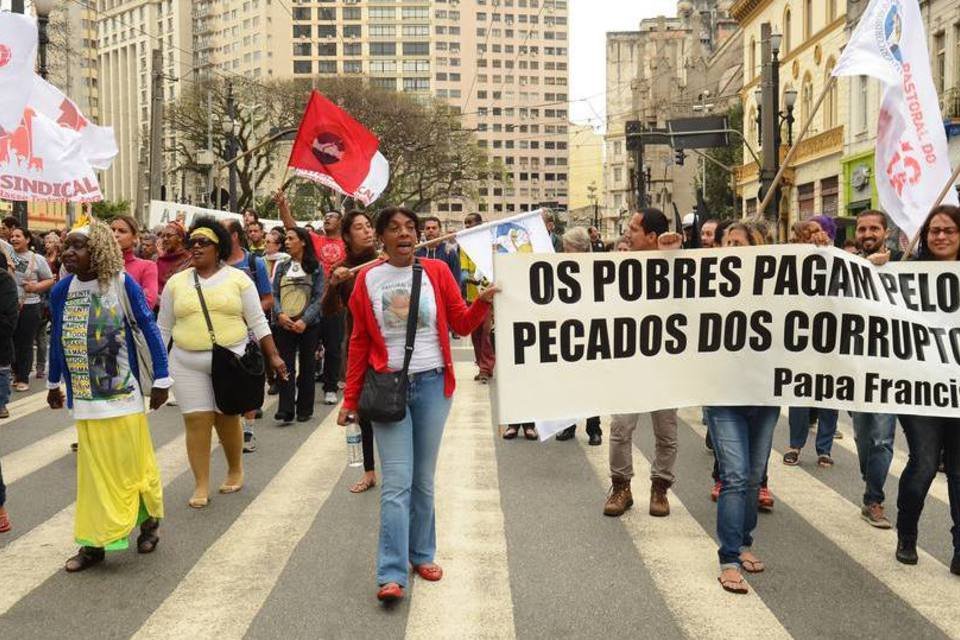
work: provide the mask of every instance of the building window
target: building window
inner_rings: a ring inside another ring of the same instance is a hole
[[[402,7],[401,14],[403,20],[414,19],[425,20],[429,19],[429,9],[426,7]]]
[[[317,38],[337,38],[337,29],[336,25],[318,25],[317,30]],[[359,26],[354,27],[359,30]],[[347,35],[345,30],[344,35]]]
[[[337,65],[336,61],[318,61],[318,73],[325,74],[337,74]]]
[[[299,60],[293,62],[293,69],[295,74],[312,74],[312,65],[311,61],[303,61]]]
[[[838,93],[837,82],[832,83],[825,99],[824,108],[824,130],[829,130],[838,125]],[[835,59],[829,59],[825,68],[825,74],[824,81],[828,83],[835,66]]]
[[[811,182],[799,185],[797,189],[798,195],[799,217],[802,221],[808,219],[815,214],[815,184]]]
[[[403,92],[414,92],[429,91],[429,80],[420,78],[403,78]]]
[[[808,71],[804,78],[801,90],[801,98],[800,121],[803,122],[807,122],[812,111],[813,93],[812,79]]]
[[[837,15],[837,4],[836,0],[827,0],[827,20],[828,24],[832,23],[836,19]]]
[[[868,76],[859,76],[857,79],[858,89],[857,93],[858,99],[857,120],[855,124],[857,133],[866,132],[868,125],[869,91]]]
[[[429,55],[429,43],[425,42],[404,42],[402,45],[402,49],[403,55]]]
[[[310,21],[312,17],[311,8],[299,7],[293,7],[293,19],[296,21]]]
[[[374,24],[369,26],[368,30],[371,37],[392,37],[396,35],[396,30],[395,25],[378,25]]]
[[[784,10],[783,25],[782,41],[781,45],[782,47],[781,58],[790,52],[792,48],[792,16],[789,6]]]
[[[946,41],[945,32],[942,31],[934,35],[933,44],[934,66],[933,64],[935,89],[936,88],[938,94],[942,94],[945,88],[946,74]]]
[[[838,177],[835,176],[821,180],[821,206],[820,211],[822,215],[833,217],[837,216],[838,210],[839,196]]]
[[[312,27],[309,25],[293,25],[293,38],[308,38],[312,37]]]
[[[429,72],[430,70],[429,60],[403,60],[403,72]]]
[[[311,43],[308,42],[304,43],[293,43],[293,55],[301,57],[308,57],[312,55],[312,47]]]
[[[359,43],[344,43],[343,48],[343,56],[362,56],[362,45]]]
[[[335,57],[337,54],[337,43],[317,43],[317,52],[318,56],[331,57]]]
[[[369,7],[369,18],[373,20],[396,20],[396,15],[395,8],[391,7]]]
[[[362,73],[362,65],[361,61],[344,61],[343,66],[344,73],[351,74],[358,74]]]
[[[396,56],[396,43],[392,42],[374,42],[369,45],[370,56]]]
[[[749,52],[749,70],[751,79],[756,78],[758,74],[757,67],[757,45],[755,37],[751,37]]]
[[[322,21],[326,21],[331,22],[336,21],[336,13],[335,9],[329,8],[318,8],[317,20]]]
[[[402,36],[421,37],[425,37],[429,36],[429,26],[425,25],[402,25]]]
[[[372,86],[382,89],[393,91],[397,90],[396,89],[396,78],[371,78],[370,81]]]
[[[370,61],[369,68],[371,73],[389,73],[396,72],[397,68],[396,62],[392,60],[387,61]]]
[[[804,2],[803,36],[805,41],[810,39],[814,31],[813,28],[813,0],[803,0]]]
[[[361,21],[361,9],[358,7],[344,7],[342,10],[342,17],[344,21]]]
[[[344,25],[343,28],[343,38],[360,38],[362,35],[362,29],[361,25]]]

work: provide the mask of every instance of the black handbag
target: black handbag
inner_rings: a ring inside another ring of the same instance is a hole
[[[394,372],[378,372],[369,367],[366,373],[359,403],[359,414],[373,422],[384,423],[399,422],[405,418],[407,410],[408,371],[414,348],[419,311],[419,305],[423,271],[422,266],[418,260],[414,263],[411,295],[407,321],[404,361],[402,370]]]
[[[253,339],[247,343],[244,355],[239,356],[229,349],[217,343],[211,319],[205,301],[197,273],[194,271],[195,286],[207,326],[212,344],[212,377],[215,400],[218,410],[225,415],[239,415],[260,408],[264,401],[265,371],[265,361],[259,345]]]

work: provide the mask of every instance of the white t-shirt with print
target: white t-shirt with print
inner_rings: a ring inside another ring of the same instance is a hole
[[[71,381],[74,417],[79,420],[111,418],[144,412],[144,403],[137,380],[129,365],[123,307],[112,282],[106,292],[101,292],[99,281],[82,282],[75,277],[70,284],[62,319],[62,346]]]
[[[393,371],[402,370],[406,337],[406,332],[413,278],[413,267],[400,268],[384,263],[367,272],[366,285],[375,316],[386,344],[388,355],[388,368]],[[416,337],[409,372],[415,373],[443,367],[443,360],[437,328],[437,305],[433,287],[425,270],[422,277]]]

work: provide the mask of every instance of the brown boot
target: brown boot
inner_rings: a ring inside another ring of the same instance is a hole
[[[654,478],[652,481],[650,503],[649,512],[651,516],[658,517],[667,517],[671,511],[667,497],[667,492],[670,486],[668,482],[659,478]]]
[[[631,482],[629,478],[624,478],[612,477],[612,486],[603,510],[605,516],[619,517],[628,509],[633,506],[633,500],[630,486]]]

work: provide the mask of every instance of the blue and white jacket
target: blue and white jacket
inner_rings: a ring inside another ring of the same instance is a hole
[[[173,381],[169,377],[167,352],[164,346],[159,329],[140,285],[129,275],[123,274],[124,289],[136,322],[146,341],[152,358],[154,378],[153,387],[162,389],[171,387]],[[73,409],[73,398],[71,381],[62,344],[62,322],[68,293],[74,276],[69,274],[59,281],[50,291],[51,331],[49,347],[47,389],[57,388],[62,381],[66,383],[67,408]],[[126,344],[130,370],[137,380],[141,380],[139,359],[130,319],[125,316]],[[141,389],[142,393],[149,394],[151,389]]]

